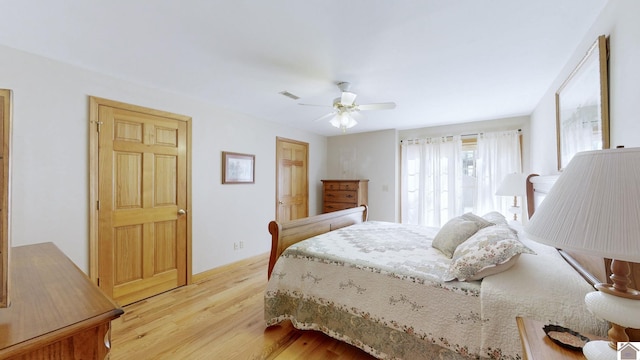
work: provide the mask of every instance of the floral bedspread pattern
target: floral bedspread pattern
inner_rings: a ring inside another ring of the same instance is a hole
[[[451,260],[430,245],[438,229],[371,221],[326,233],[293,245],[284,252],[276,264],[265,292],[265,318],[267,327],[288,319],[299,329],[313,329],[356,346],[381,359],[522,359],[521,348],[514,316],[533,316],[544,321],[554,321],[565,326],[576,326],[575,330],[601,334],[606,328],[586,314],[583,305],[584,294],[591,289],[553,249],[537,244],[532,245],[539,255],[523,254],[513,268],[480,281],[443,281]],[[579,309],[567,313],[569,317],[581,316],[589,324],[573,319],[571,323],[556,309],[568,309],[557,305],[559,300]],[[560,283],[572,292],[558,297]],[[560,278],[550,282],[549,276]],[[568,275],[571,285],[565,283]],[[549,303],[548,298],[559,299]]]
[[[482,325],[480,295],[480,282],[445,282],[441,281],[451,261],[431,246],[431,241],[438,229],[370,221],[317,236],[294,245],[286,250],[276,264],[265,293],[265,317],[268,327],[289,318],[297,328],[319,330],[331,336],[352,344],[379,358],[425,359],[474,357],[480,350]]]

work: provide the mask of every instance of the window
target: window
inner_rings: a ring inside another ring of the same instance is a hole
[[[462,199],[464,212],[473,212],[475,205],[475,200],[477,196],[477,181],[476,168],[477,146],[476,137],[472,139],[468,139],[468,142],[463,140],[462,151]]]
[[[491,211],[497,211],[508,215],[509,199],[495,195],[498,186],[507,174],[521,171],[521,162],[519,132],[515,130],[501,132],[487,133],[467,137],[455,136],[428,138],[403,141],[401,148],[401,196],[401,215],[403,223],[416,224],[439,227],[452,218],[466,212],[473,212],[481,215]]]

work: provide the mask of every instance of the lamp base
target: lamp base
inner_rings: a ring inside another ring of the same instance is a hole
[[[612,259],[610,266],[611,273],[610,277],[612,284],[603,283],[594,285],[600,291],[613,295],[629,299],[640,300],[640,291],[628,287],[631,281],[630,280],[631,268],[629,262],[615,259]]]
[[[517,196],[514,196],[514,200],[513,205],[509,210],[514,215],[513,220],[515,221],[519,220],[517,218],[518,213],[522,212],[521,211],[519,206],[518,205],[517,200]]]
[[[589,341],[584,345],[583,350],[583,354],[587,360],[609,360],[616,359],[616,355],[617,351],[610,346],[608,341]]]
[[[597,318],[606,320],[611,323],[619,325],[621,327],[640,328],[640,301],[611,295],[601,291],[595,291],[585,294],[585,303],[588,310]],[[629,340],[625,333],[615,329],[614,336],[619,333],[619,337],[611,337],[612,333],[609,333],[610,339],[615,342],[625,342]]]
[[[513,214],[513,221],[518,221],[518,214],[522,213],[521,212],[521,208],[518,206],[513,206],[509,208],[508,211]]]
[[[640,291],[630,288],[625,289],[623,292],[615,288],[616,287],[612,284],[599,283],[601,284],[595,284],[595,288],[603,292],[613,295],[631,299],[640,300]]]

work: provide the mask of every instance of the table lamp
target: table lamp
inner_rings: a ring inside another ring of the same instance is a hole
[[[616,359],[617,342],[629,342],[625,327],[640,328],[640,291],[628,288],[630,269],[628,262],[640,262],[640,147],[579,152],[565,168],[525,228],[525,232],[532,240],[566,250],[571,250],[605,258],[611,258],[612,284],[596,284],[598,290],[585,295],[586,306],[595,316],[610,322],[609,341],[590,341],[582,350],[587,359]]]
[[[517,201],[518,197],[526,195],[526,175],[519,173],[512,173],[505,176],[498,188],[495,195],[502,196],[514,196],[514,201],[513,206],[509,209],[514,215],[514,221],[517,221],[517,214],[522,212],[521,211]]]

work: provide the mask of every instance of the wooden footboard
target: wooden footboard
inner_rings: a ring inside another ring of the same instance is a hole
[[[344,227],[366,221],[368,215],[367,206],[362,206],[318,215],[286,222],[271,221],[268,226],[272,239],[272,243],[268,269],[268,278],[270,278],[274,265],[282,252],[291,245],[311,237]]]

